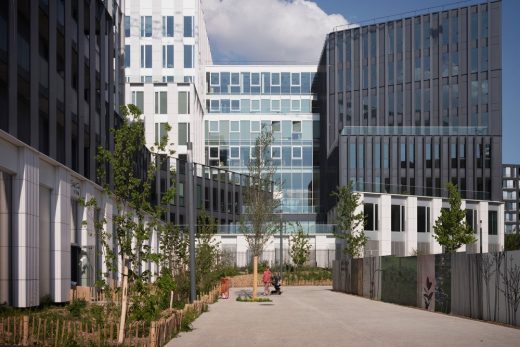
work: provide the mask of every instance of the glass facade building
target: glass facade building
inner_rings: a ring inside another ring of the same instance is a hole
[[[501,1],[491,1],[483,4],[418,15],[377,24],[365,25],[333,32],[328,35],[319,65],[319,99],[322,129],[322,156],[327,159],[323,166],[323,194],[327,194],[338,184],[354,181],[357,190],[369,192],[434,196],[446,196],[446,184],[450,181],[457,184],[464,198],[501,201],[500,188],[501,166]]]
[[[318,176],[319,121],[317,114],[313,113],[313,106],[316,96],[310,91],[317,67],[301,66],[209,66],[206,75],[206,107],[208,112],[205,116],[205,135],[206,161],[209,165],[225,167],[238,172],[247,173],[247,167],[254,149],[256,139],[264,129],[273,131],[274,141],[268,154],[277,168],[275,182],[282,190],[282,203],[281,212],[285,214],[298,215],[286,219],[308,219],[315,220],[319,205]]]

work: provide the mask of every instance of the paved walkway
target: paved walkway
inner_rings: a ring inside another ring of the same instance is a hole
[[[520,330],[503,326],[374,301],[359,297],[330,291],[330,287],[286,287],[282,296],[271,296],[272,303],[247,303],[234,301],[240,289],[232,289],[230,300],[222,300],[210,306],[209,312],[203,314],[193,323],[194,331],[182,333],[166,346],[338,346],[520,346]]]

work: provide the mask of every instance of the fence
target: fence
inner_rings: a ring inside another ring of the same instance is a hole
[[[520,314],[518,310],[520,303],[520,251],[512,251],[482,254],[470,254],[462,253],[429,255],[406,257],[387,256],[333,261],[333,290],[340,291],[386,302],[418,307],[431,311],[436,311],[520,326]]]
[[[336,255],[336,251],[332,249],[327,250],[310,250],[309,258],[305,265],[309,267],[331,268]],[[252,265],[252,256],[251,252],[239,252],[232,250],[224,249],[221,261],[226,263],[227,265],[237,267],[248,267]],[[277,250],[263,251],[262,255],[259,260],[261,262],[266,262],[272,267],[279,266],[280,260],[280,253],[278,248]],[[289,254],[289,251],[284,249],[283,254],[283,263],[287,265],[294,265]]]
[[[119,328],[119,323],[98,324],[94,321],[88,322],[83,322],[58,319],[46,319],[26,315],[0,318],[0,344],[28,346],[28,345],[49,346],[66,346],[72,344],[79,345],[118,346],[117,335]],[[215,302],[219,295],[220,287],[219,285],[207,294],[201,296],[192,304],[186,304],[182,310],[170,310],[165,318],[149,323],[143,321],[135,322],[127,325],[125,331],[124,346],[158,347],[163,346],[181,330],[183,317],[191,310],[195,316],[200,315],[208,305]]]

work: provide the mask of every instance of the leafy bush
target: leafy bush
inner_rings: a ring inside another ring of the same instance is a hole
[[[194,328],[192,328],[192,324],[198,316],[196,310],[192,309],[191,310],[187,310],[186,314],[182,317],[181,324],[181,331],[190,331]]]
[[[85,308],[87,306],[87,302],[83,299],[76,299],[71,302],[67,307],[69,311],[71,316],[75,318],[80,318],[82,314],[82,312]]]

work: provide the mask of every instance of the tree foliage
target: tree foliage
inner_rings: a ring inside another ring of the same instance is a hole
[[[448,196],[450,207],[449,209],[442,209],[440,215],[433,226],[434,232],[434,237],[439,244],[444,248],[445,253],[450,253],[454,252],[463,245],[477,242],[472,229],[468,224],[466,220],[466,210],[461,208],[461,197],[456,185],[455,185],[448,181],[447,187],[448,191]]]
[[[208,291],[212,283],[213,279],[211,273],[217,270],[219,252],[219,244],[212,239],[217,232],[217,224],[214,218],[208,215],[206,211],[202,210],[199,214],[197,221],[196,246],[196,280],[199,291]]]
[[[138,319],[148,319],[160,312],[161,303],[149,284],[154,278],[165,286],[170,280],[161,281],[162,276],[173,277],[167,266],[161,273],[151,271],[171,261],[165,258],[172,255],[152,246],[152,237],[155,232],[160,241],[170,238],[171,227],[161,221],[161,216],[165,211],[164,207],[173,200],[175,186],[173,180],[167,190],[162,194],[159,203],[153,203],[152,198],[157,169],[171,153],[166,150],[168,139],[167,134],[148,151],[145,146],[144,125],[140,118],[141,112],[135,105],[121,106],[122,122],[118,128],[110,130],[114,140],[114,149],[98,147],[97,164],[97,176],[106,194],[114,204],[114,211],[111,216],[112,232],[106,230],[107,220],[103,219],[97,222],[94,229],[101,243],[107,271],[105,278],[109,278],[110,272],[117,272],[120,264],[126,264],[128,268],[128,275],[130,307],[130,314]],[[97,201],[91,199],[83,203],[94,211],[97,207]],[[175,177],[174,172],[170,172],[170,177]],[[173,284],[168,287],[173,290]]]
[[[505,236],[505,251],[518,250],[520,250],[520,230],[516,230],[516,232],[515,233],[507,234]]]
[[[368,241],[368,238],[365,234],[363,229],[364,225],[364,216],[363,212],[356,213],[356,210],[360,204],[360,195],[354,192],[352,182],[350,182],[345,186],[339,187],[331,195],[337,199],[336,214],[336,222],[338,230],[334,233],[336,237],[345,240],[345,244],[344,253],[355,258],[361,256],[364,247]]]
[[[298,221],[296,225],[297,231],[290,237],[291,243],[289,253],[294,264],[300,269],[308,260],[310,255],[310,251],[311,247],[308,235],[305,234],[301,225]]]
[[[265,127],[263,127],[261,133],[256,139],[252,154],[253,154],[248,165],[248,173],[249,177],[247,185],[243,189],[244,193],[243,198],[244,213],[242,214],[241,225],[241,230],[244,234],[250,250],[253,256],[260,256],[265,245],[273,234],[279,230],[280,224],[278,219],[275,214],[280,205],[279,192],[274,192],[276,167],[270,158],[270,150],[273,139],[273,133]]]

